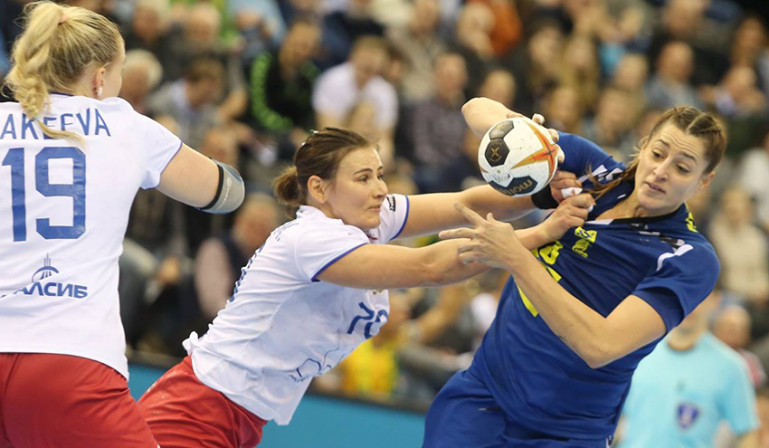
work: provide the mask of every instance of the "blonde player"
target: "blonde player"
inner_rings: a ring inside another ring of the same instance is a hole
[[[116,98],[121,86],[121,69],[125,58],[124,43],[117,27],[102,16],[84,9],[41,2],[27,6],[25,30],[16,43],[7,84],[18,102],[0,103],[0,347],[0,448],[56,447],[151,448],[158,446],[128,391],[124,336],[119,316],[118,295],[118,260],[131,204],[138,188],[156,188],[173,198],[211,212],[227,212],[236,208],[243,198],[243,183],[235,172],[200,155],[154,121],[135,112],[126,101]]]
[[[140,399],[140,405],[156,438],[164,448],[225,447],[252,447],[260,441],[264,424],[270,420],[287,425],[313,377],[328,371],[365,340],[376,334],[389,317],[388,288],[443,284],[464,279],[485,269],[482,265],[464,266],[456,255],[457,242],[447,242],[417,249],[383,244],[397,238],[435,232],[442,228],[461,224],[463,217],[452,205],[456,200],[482,212],[492,212],[502,219],[510,219],[532,205],[529,198],[509,198],[486,186],[455,193],[409,196],[389,194],[382,177],[383,166],[374,144],[354,132],[330,128],[312,134],[295,154],[295,165],[276,180],[277,199],[298,209],[295,219],[275,230],[246,266],[230,301],[214,320],[204,337],[193,334],[184,344],[191,355],[167,373]],[[558,238],[568,228],[582,223],[593,200],[586,194],[564,201],[554,215],[539,226],[518,233],[531,248]]]

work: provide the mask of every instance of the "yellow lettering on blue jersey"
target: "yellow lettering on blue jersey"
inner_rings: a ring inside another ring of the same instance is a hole
[[[523,304],[533,317],[538,317],[538,311],[522,290],[518,286],[518,291],[521,297]],[[552,268],[548,266],[543,263],[543,265],[554,280],[557,282],[561,281],[562,276]]]
[[[536,256],[538,255],[541,261],[548,265],[554,265],[560,253],[560,249],[563,248],[563,244],[559,241],[555,241],[555,242],[547,246],[540,248],[535,255]]]
[[[691,231],[694,232],[698,233],[698,231],[695,224],[693,214],[689,213],[686,219],[687,228]]]
[[[574,232],[575,236],[580,238],[573,246],[571,250],[585,258],[589,257],[588,256],[587,251],[591,245],[591,244],[595,242],[597,237],[597,231],[593,230],[586,230],[581,227],[577,227]]]

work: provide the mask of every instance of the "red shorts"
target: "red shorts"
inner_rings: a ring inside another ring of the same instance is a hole
[[[252,448],[260,442],[265,421],[234,403],[222,394],[200,382],[194,373],[189,355],[181,362],[164,374],[139,400],[139,406],[151,430],[162,448],[195,448],[199,447],[214,448]]]
[[[158,444],[153,437],[128,389],[126,379],[115,370],[99,362],[76,356],[53,354],[19,353],[0,353],[0,448],[78,448],[89,447],[112,448],[157,448]]]

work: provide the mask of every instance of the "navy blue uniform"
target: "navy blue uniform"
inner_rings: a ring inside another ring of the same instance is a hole
[[[578,446],[603,448],[613,433],[636,366],[656,345],[655,341],[601,368],[592,369],[550,329],[511,277],[502,294],[496,318],[486,335],[470,369],[455,375],[437,397],[428,415],[424,447]],[[652,306],[662,318],[669,332],[713,290],[719,271],[719,263],[711,245],[696,229],[685,204],[672,213],[660,217],[601,220],[594,219],[632,193],[633,182],[623,182],[598,199],[585,225],[570,229],[560,240],[534,250],[536,256],[562,288],[606,318],[628,295],[638,296]],[[616,178],[625,168],[590,141],[563,133],[560,142],[567,155],[562,170],[584,174],[588,168],[603,182]]]

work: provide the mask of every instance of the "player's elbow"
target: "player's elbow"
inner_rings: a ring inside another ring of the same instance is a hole
[[[603,367],[611,362],[615,359],[615,355],[609,342],[597,339],[595,339],[582,345],[577,351],[578,356],[592,369],[597,369]]]

